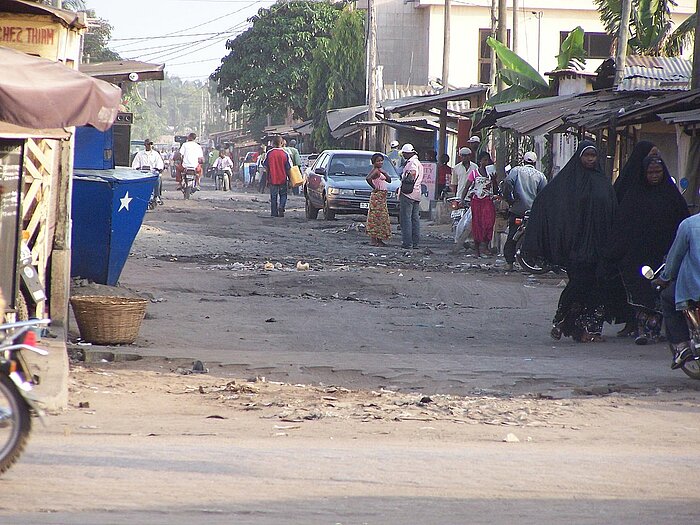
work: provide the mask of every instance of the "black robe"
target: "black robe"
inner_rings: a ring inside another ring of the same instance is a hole
[[[644,160],[655,146],[652,142],[646,141],[639,141],[634,147],[627,161],[621,171],[613,186],[616,194],[618,203],[622,203],[626,193],[631,188],[637,185],[642,164]]]
[[[616,263],[622,276],[630,304],[658,310],[658,294],[649,281],[641,275],[641,267],[647,265],[655,269],[661,265],[673,242],[680,222],[689,216],[687,204],[671,180],[667,167],[663,163],[664,179],[659,184],[652,186],[646,180],[646,171],[653,158],[646,158],[640,167],[636,177],[629,184],[623,200],[616,213],[611,242],[611,257]]]
[[[593,266],[598,268],[606,252],[617,203],[612,185],[598,165],[595,169],[585,169],[580,160],[581,151],[594,144],[585,140],[580,145],[573,157],[555,177],[538,195],[533,203],[523,243],[523,251],[530,255],[543,258],[551,264],[567,268],[579,265]]]

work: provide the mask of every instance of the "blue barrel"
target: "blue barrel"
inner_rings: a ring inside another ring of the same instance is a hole
[[[110,170],[78,170],[74,171],[72,199],[72,243],[71,276],[85,278],[100,284],[116,286],[134,240],[142,224],[157,175],[145,174],[126,167],[118,167]]]

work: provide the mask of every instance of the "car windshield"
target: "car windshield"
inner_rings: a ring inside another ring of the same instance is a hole
[[[332,176],[334,175],[357,176],[366,177],[372,167],[371,160],[371,154],[356,155],[348,154],[339,154],[332,157],[328,171],[328,174]],[[383,168],[392,178],[397,176],[393,165],[389,159],[385,156]]]

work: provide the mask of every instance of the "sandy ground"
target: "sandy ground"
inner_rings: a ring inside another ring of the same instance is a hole
[[[395,246],[381,250],[369,247],[358,216],[306,222],[301,198],[292,198],[285,219],[270,219],[264,195],[202,191],[189,203],[170,190],[164,207],[148,215],[115,293],[142,295],[152,300],[138,340],[128,347],[72,346],[73,357],[86,356],[89,362],[74,362],[70,380],[71,408],[50,417],[46,429],[37,424],[25,455],[0,481],[14,497],[0,504],[0,522],[16,524],[367,523],[592,523],[700,523],[700,500],[693,489],[699,482],[695,449],[700,422],[700,386],[669,368],[668,350],[662,345],[638,347],[609,333],[608,343],[590,346],[548,340],[548,324],[562,286],[561,275],[532,276],[502,272],[503,259],[477,260],[451,251],[449,228],[424,223],[422,250],[405,252]],[[77,283],[75,293],[104,292],[93,284]],[[207,374],[188,374],[195,359],[203,360]],[[296,271],[297,260],[310,263],[310,271]]]

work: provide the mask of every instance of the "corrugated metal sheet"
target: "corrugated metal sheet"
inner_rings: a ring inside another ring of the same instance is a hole
[[[670,124],[691,124],[700,123],[700,108],[691,110],[676,112],[659,114],[659,117],[666,122]]]
[[[623,81],[615,88],[619,91],[651,91],[684,90],[689,90],[692,66],[691,62],[679,57],[653,57],[632,55],[627,58]]]

